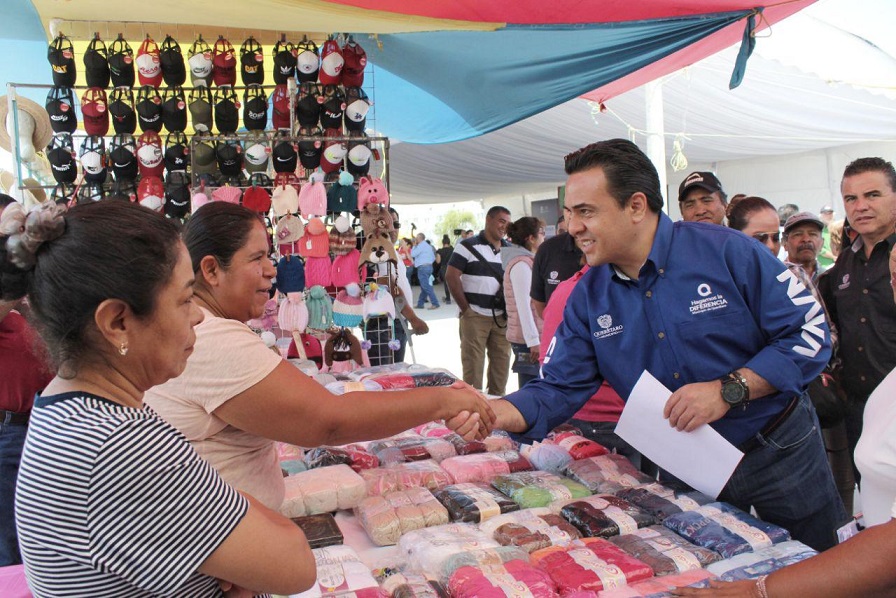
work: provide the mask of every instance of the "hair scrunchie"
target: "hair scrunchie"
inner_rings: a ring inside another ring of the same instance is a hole
[[[18,230],[11,233],[6,243],[9,259],[12,263],[21,269],[25,270],[33,268],[36,260],[36,253],[42,244],[57,239],[65,230],[65,224],[64,215],[67,208],[63,205],[50,202],[46,202],[31,211],[23,218],[16,214],[11,215],[19,224]],[[7,222],[6,213],[13,204],[3,211],[2,222],[4,226]]]

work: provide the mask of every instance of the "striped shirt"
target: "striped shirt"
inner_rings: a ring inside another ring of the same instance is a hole
[[[495,249],[487,240],[483,230],[478,235],[460,241],[456,246],[450,260],[449,265],[455,267],[462,272],[461,281],[465,297],[471,308],[475,313],[491,317],[493,300],[500,289],[500,284],[494,276],[500,276],[503,281],[503,268],[500,251]],[[470,250],[472,246],[487,262],[481,260]],[[508,242],[502,239],[501,247],[509,246]],[[498,311],[495,315],[500,315],[504,311]]]
[[[29,586],[35,596],[172,596],[207,597],[223,595],[216,580],[196,571],[234,529],[248,510],[248,501],[221,480],[214,470],[196,454],[184,437],[147,406],[142,409],[126,407],[87,393],[66,393],[36,399],[19,473],[16,500],[16,523]]]

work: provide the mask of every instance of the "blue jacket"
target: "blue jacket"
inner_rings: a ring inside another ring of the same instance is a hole
[[[747,402],[746,408],[734,408],[711,426],[736,446],[759,431],[819,374],[830,357],[830,335],[822,308],[807,289],[763,245],[737,231],[710,224],[675,222],[661,213],[653,246],[636,282],[628,279],[609,264],[590,269],[571,294],[560,327],[547,349],[541,377],[506,398],[517,407],[531,428],[521,436],[527,440],[539,439],[575,413],[606,379],[625,400],[645,368],[671,391],[686,384],[714,380],[741,366],[750,368],[779,390],[777,394]]]

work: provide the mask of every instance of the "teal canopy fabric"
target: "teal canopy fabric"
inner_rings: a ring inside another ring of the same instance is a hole
[[[531,116],[627,75],[688,46],[750,15],[752,11],[737,11],[690,17],[596,24],[531,26],[514,24],[493,32],[447,31],[383,35],[377,36],[375,45],[367,42],[369,60],[375,64],[376,128],[401,141],[417,143],[444,143],[475,137]]]

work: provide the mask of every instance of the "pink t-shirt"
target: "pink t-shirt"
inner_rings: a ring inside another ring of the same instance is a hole
[[[599,389],[573,417],[584,421],[599,422],[618,422],[624,406],[624,402],[618,394],[608,383],[604,382]],[[571,278],[560,283],[554,291],[543,311],[543,326],[541,340],[541,347],[548,347],[550,342],[563,319],[563,314],[567,301],[575,286],[588,270],[590,266],[586,265]],[[543,363],[544,351],[539,354],[539,360]]]

